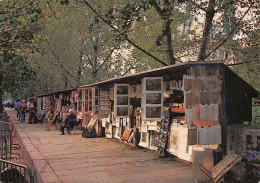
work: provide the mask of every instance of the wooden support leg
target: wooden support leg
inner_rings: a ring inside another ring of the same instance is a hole
[[[55,126],[56,130],[59,130],[59,125],[56,121]]]
[[[46,126],[46,131],[50,131],[51,125],[51,120],[48,120],[47,127]]]

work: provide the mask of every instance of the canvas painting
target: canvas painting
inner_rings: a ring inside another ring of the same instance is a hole
[[[146,91],[161,91],[161,79],[148,79],[150,80],[146,80]]]
[[[128,105],[128,96],[117,96],[117,105]]]
[[[128,86],[117,86],[117,95],[128,95]]]
[[[128,107],[117,107],[117,116],[128,116]]]
[[[146,109],[146,118],[161,118],[161,109],[162,111],[161,106],[147,106]]]
[[[147,93],[146,96],[146,104],[161,104],[161,93]]]

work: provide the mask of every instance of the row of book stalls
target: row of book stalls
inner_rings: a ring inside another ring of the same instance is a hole
[[[76,112],[77,108],[77,98],[78,94],[76,89],[69,89],[65,90],[60,90],[46,94],[41,95],[37,96],[37,110],[38,116],[46,116],[45,119],[51,119],[53,118],[55,114],[59,113],[59,120],[60,122],[64,120],[65,120],[66,117],[69,110],[70,109],[74,109]]]
[[[127,142],[152,150],[167,152],[185,161],[203,165],[206,169],[210,169],[215,165],[218,160],[217,151],[224,155],[230,151],[228,137],[228,126],[236,124],[242,124],[246,121],[252,121],[252,98],[258,97],[259,93],[253,88],[222,63],[214,62],[187,62],[146,71],[139,73],[112,79],[88,85],[82,86],[77,89],[53,92],[50,96],[44,96],[38,97],[39,110],[52,106],[56,110],[60,110],[64,118],[69,108],[75,109],[84,129],[83,136],[88,137],[93,137],[104,136],[108,138],[122,139],[125,130],[131,131]]]

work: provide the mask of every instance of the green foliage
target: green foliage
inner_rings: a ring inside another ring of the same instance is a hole
[[[30,85],[31,81],[35,78],[35,73],[32,69],[31,65],[26,61],[26,57],[17,54],[11,53],[9,53],[6,58],[8,59],[8,62],[3,62],[2,67],[0,70],[3,74],[3,81],[2,85],[4,89],[4,91],[9,93],[12,97],[20,97],[31,96],[29,95],[33,93],[23,92],[21,92]]]
[[[42,16],[42,11],[39,6],[39,2],[31,0],[16,0],[18,1],[4,0],[6,1],[1,1],[0,20],[1,27],[0,32],[0,50],[3,55],[3,50],[8,50],[9,52],[13,51],[17,51],[17,49],[23,50],[27,47],[32,43],[38,40],[38,36],[34,34],[40,30],[39,23]]]

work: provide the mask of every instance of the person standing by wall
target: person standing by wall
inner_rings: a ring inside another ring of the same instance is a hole
[[[32,124],[32,114],[34,106],[33,103],[33,99],[29,99],[29,101],[27,103],[27,109],[29,113],[29,117],[28,122],[30,124]]]
[[[18,99],[15,104],[14,110],[15,109],[17,113],[17,117],[20,122],[20,113],[18,109],[20,104],[21,104],[20,100]]]
[[[33,102],[33,106],[34,106],[32,110],[32,113],[33,123],[38,123],[37,110],[37,103],[35,97],[32,102]]]

